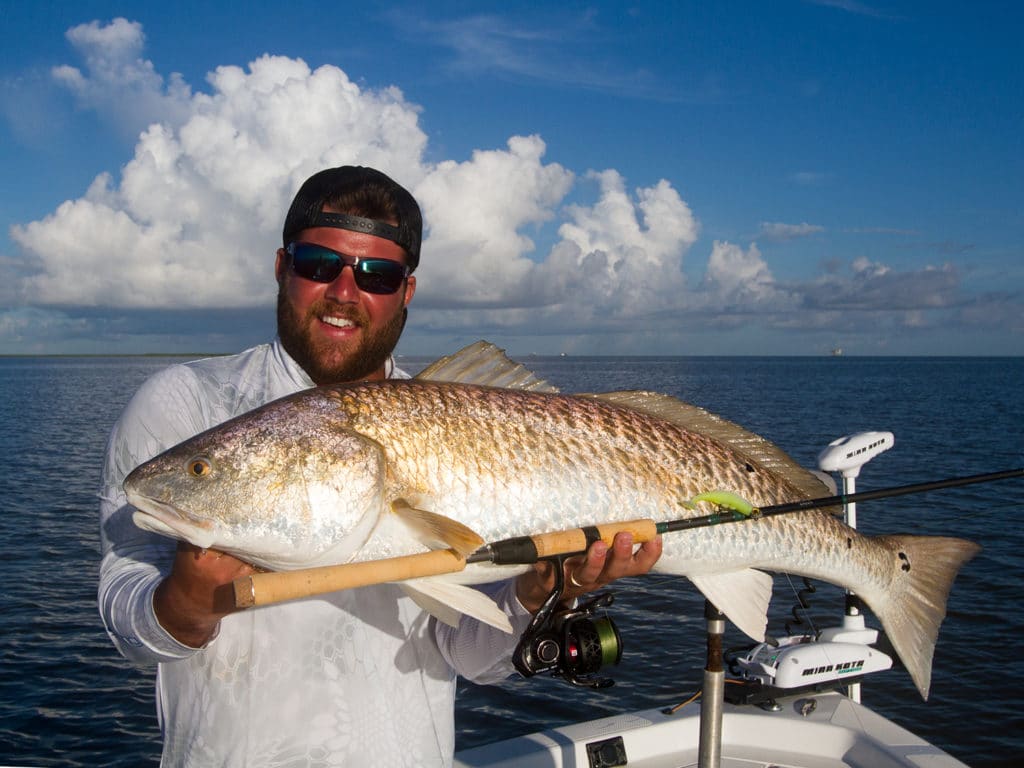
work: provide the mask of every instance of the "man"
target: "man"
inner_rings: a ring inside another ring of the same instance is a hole
[[[254,569],[238,559],[143,532],[133,525],[121,485],[128,471],[176,443],[271,400],[315,385],[405,376],[391,360],[415,291],[422,230],[420,209],[410,194],[386,175],[368,168],[342,167],[322,171],[303,183],[287,215],[274,269],[278,285],[278,340],[235,355],[170,367],[146,381],[127,407],[110,435],[101,494],[102,561],[99,590],[100,613],[116,646],[130,660],[157,664],[157,706],[164,739],[162,766],[449,765],[454,751],[453,711],[456,673],[478,682],[497,682],[512,673],[511,653],[519,636],[550,590],[554,575],[543,567],[486,589],[513,622],[513,636],[465,617],[456,629],[432,619],[391,584],[234,613],[229,583]],[[660,553],[660,542],[648,542],[634,552],[628,535],[609,548],[597,541],[584,558],[566,565],[569,599],[600,587],[618,577],[648,572]]]

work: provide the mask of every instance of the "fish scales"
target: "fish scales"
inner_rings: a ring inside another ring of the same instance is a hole
[[[719,420],[710,436],[674,420],[674,406],[693,408],[661,395],[657,410],[623,405],[643,397],[578,396],[419,380],[352,384],[308,390],[271,403],[184,442],[135,470],[124,482],[139,525],[204,546],[219,548],[275,570],[405,555],[445,544],[446,519],[469,527],[485,541],[601,523],[648,517],[658,522],[709,513],[711,504],[684,505],[694,495],[727,489],[759,507],[808,497],[805,473],[775,447],[770,468],[720,437],[733,426]],[[978,549],[973,543],[951,538],[897,536],[865,537],[823,510],[808,511],[668,534],[656,570],[686,576],[741,629],[756,639],[763,637],[772,579],[757,568],[822,579],[857,592],[875,612],[923,696],[927,696],[934,645],[955,573]],[[463,572],[440,578],[473,584],[507,576],[509,571],[474,564]],[[428,580],[403,585],[411,594],[432,589]],[[746,432],[741,438],[754,445],[764,440]]]
[[[404,381],[388,387],[368,385],[338,389],[325,396],[335,397],[351,428],[384,446],[391,485],[384,495],[405,498],[410,504],[458,519],[489,539],[561,529],[569,525],[647,517],[664,520],[706,513],[710,508],[687,510],[680,503],[703,491],[726,486],[759,505],[796,497],[796,488],[766,473],[748,470],[749,462],[732,457],[720,444],[667,422],[589,398]],[[371,560],[384,553],[368,551],[360,555]]]

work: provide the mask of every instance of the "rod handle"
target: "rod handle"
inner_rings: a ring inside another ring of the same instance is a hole
[[[610,546],[616,534],[622,532],[631,532],[635,543],[641,543],[654,539],[659,533],[656,522],[649,519],[637,519],[628,521],[604,523],[599,525],[513,538],[491,543],[484,548],[490,561],[499,565],[534,563],[541,559],[558,555],[585,552],[594,541],[601,540]]]
[[[465,559],[453,550],[445,549],[387,559],[319,567],[293,571],[260,573],[234,579],[233,585],[236,608],[245,608],[265,605],[347,589],[389,582],[462,571],[466,564]]]

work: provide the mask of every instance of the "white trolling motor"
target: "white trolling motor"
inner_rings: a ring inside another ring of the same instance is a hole
[[[867,674],[891,669],[892,658],[869,645],[877,639],[877,630],[865,629],[851,632],[841,627],[826,629],[817,637],[806,635],[785,637],[777,640],[775,645],[766,642],[756,646],[742,657],[735,659],[734,663],[745,679],[759,682],[763,685],[781,689],[812,688],[816,689],[829,684],[851,680]]]
[[[741,655],[729,659],[734,672],[746,680],[758,683],[775,696],[790,694],[800,689],[821,690],[839,685],[848,685],[850,698],[860,701],[859,679],[867,674],[891,669],[893,658],[871,646],[878,640],[878,631],[867,627],[852,595],[848,594],[846,613],[841,626],[829,628],[816,635],[794,635],[759,644]],[[818,456],[818,466],[824,472],[840,474],[843,480],[843,496],[852,495],[862,466],[894,445],[892,432],[866,431],[832,441]],[[856,503],[849,502],[844,505],[844,521],[852,527],[856,528]]]

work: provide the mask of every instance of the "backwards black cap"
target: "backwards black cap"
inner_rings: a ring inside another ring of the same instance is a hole
[[[418,265],[422,235],[422,215],[418,204],[408,191],[385,174],[372,168],[357,166],[343,166],[324,170],[307,179],[297,192],[286,217],[283,229],[283,242],[285,247],[304,229],[316,227],[331,227],[370,234],[395,242],[405,250],[408,256],[408,265],[412,271]],[[322,212],[325,203],[339,200],[347,201],[354,213],[338,213]],[[397,220],[397,226],[388,223],[381,218]]]

